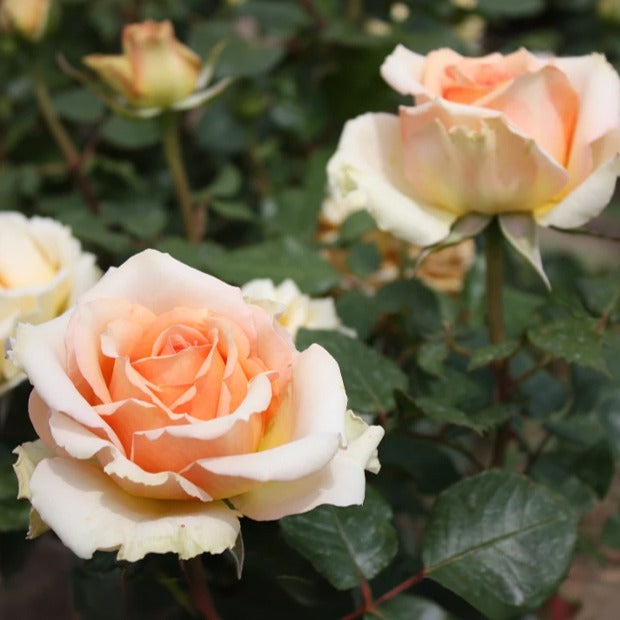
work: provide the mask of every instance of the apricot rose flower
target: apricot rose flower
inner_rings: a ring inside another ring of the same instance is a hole
[[[365,485],[364,468],[379,469],[375,451],[384,430],[369,426],[346,410],[346,396],[337,362],[318,344],[298,353],[289,335],[264,309],[244,301],[240,290],[151,249],[110,271],[64,315],[42,326],[20,325],[12,355],[34,384],[28,412],[41,440],[20,446],[17,467],[21,495],[29,498],[34,509],[30,533],[38,534],[44,522],[80,557],[89,558],[95,550],[118,550],[118,557],[133,561],[150,552],[176,552],[183,559],[205,552],[218,553],[234,545],[239,529],[239,515],[265,521],[308,510],[319,504],[349,505],[363,502]]]

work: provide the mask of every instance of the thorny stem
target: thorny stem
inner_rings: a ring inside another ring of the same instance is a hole
[[[63,155],[70,172],[74,177],[76,184],[93,213],[97,214],[99,210],[99,205],[91,186],[89,179],[82,172],[83,157],[58,117],[55,110],[44,78],[38,66],[33,66],[31,72],[36,97],[39,109],[47,127]]]
[[[486,287],[487,319],[490,339],[492,344],[497,344],[505,341],[506,337],[504,325],[503,300],[504,277],[503,270],[503,239],[501,231],[497,222],[492,222],[485,231]],[[495,375],[496,399],[500,402],[505,402],[508,398],[511,388],[507,360],[494,360],[492,367]],[[504,423],[499,428],[496,434],[491,466],[499,466],[503,463],[505,451],[510,438],[509,423]]]
[[[180,563],[192,597],[196,606],[205,620],[221,620],[221,619],[214,605],[208,586],[207,579],[200,555],[187,560],[182,560]]]
[[[163,144],[165,157],[168,167],[173,178],[183,221],[186,237],[192,243],[200,242],[206,230],[207,224],[207,214],[205,205],[194,205],[191,190],[183,161],[179,136],[178,116],[174,111],[163,114]]]

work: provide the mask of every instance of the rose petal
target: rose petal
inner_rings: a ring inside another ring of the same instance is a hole
[[[252,452],[256,450],[263,426],[260,414],[266,410],[272,398],[271,384],[267,375],[263,374],[254,378],[249,385],[247,396],[237,409],[229,415],[204,422],[173,426],[165,426],[135,433],[133,440],[131,455],[131,459],[147,471],[179,471],[193,462],[204,458]]]
[[[122,269],[112,268],[104,275],[102,279],[81,298],[81,302],[96,301],[107,298],[124,299],[144,306],[158,316],[175,307],[202,308],[211,310],[229,318],[246,332],[250,337],[254,336],[250,310],[243,300],[240,290],[221,281],[186,265],[166,254],[153,250],[146,250],[131,257],[123,264]],[[165,282],[165,286],[153,286],[153,282]]]
[[[302,513],[322,504],[345,506],[362,503],[365,495],[365,483],[364,468],[369,469],[376,473],[379,467],[376,455],[376,449],[384,434],[384,430],[378,426],[369,427],[359,418],[348,411],[347,418],[347,436],[349,441],[347,449],[340,449],[329,464],[320,471],[299,480],[288,482],[271,482],[258,486],[231,500],[234,506],[244,515],[256,520],[269,520],[278,519],[288,515]]]
[[[546,226],[555,226],[569,229],[581,226],[599,214],[608,204],[614,192],[617,178],[620,173],[620,156],[615,156],[599,167],[574,190],[550,210],[536,212],[535,216],[539,224]]]
[[[620,80],[617,73],[602,54],[591,54],[587,56],[577,57],[555,58],[551,63],[566,74],[580,98],[579,114],[575,128],[570,158],[568,164],[569,173],[576,184],[582,181],[592,169],[584,168],[583,159],[589,157],[586,152],[591,144],[620,125]],[[615,151],[618,152],[618,144]]]
[[[380,73],[384,80],[393,88],[403,95],[425,95],[431,98],[438,93],[428,89],[422,83],[424,72],[424,66],[426,62],[426,57],[416,53],[399,44],[390,55],[387,56],[380,68]],[[455,58],[460,58],[460,55],[450,50],[443,50],[447,53],[452,53]]]
[[[43,519],[56,533],[65,545],[79,557],[87,559],[97,550],[118,550],[117,559],[122,560],[137,561],[149,553],[173,552],[184,560],[205,552],[220,553],[233,546],[240,530],[237,516],[222,503],[211,503],[176,501],[161,501],[134,497],[116,486],[106,475],[91,464],[60,458],[44,459],[37,466],[30,481],[32,503]]]
[[[264,451],[254,453],[200,460],[183,469],[181,474],[206,492],[215,499],[230,497],[247,491],[260,482],[277,481],[290,481],[305,477],[323,468],[333,457],[338,449],[341,438],[335,434],[316,434]]]
[[[524,134],[531,138],[560,164],[566,166],[568,162],[576,122],[580,107],[579,97],[562,71],[552,66],[547,66],[536,72],[518,77],[506,88],[498,92],[493,92],[487,97],[477,102],[478,105],[501,112],[506,119]]]
[[[68,312],[56,319],[40,325],[20,324],[17,329],[16,338],[13,348],[13,356],[26,373],[42,399],[50,409],[63,412],[78,422],[106,436],[120,448],[119,442],[112,430],[95,412],[90,405],[78,391],[67,375],[65,364],[65,351],[64,336],[72,312]]]
[[[529,138],[510,126],[500,114],[489,110],[435,100],[414,108],[401,108],[401,116],[406,166],[412,186],[424,201],[432,201],[457,215],[473,212],[488,214],[511,211],[531,211],[548,201],[562,189],[568,180],[567,172],[543,151]]]
[[[456,216],[445,209],[437,208],[414,197],[411,185],[406,176],[399,120],[396,116],[385,114],[365,114],[347,122],[345,126],[336,152],[328,164],[328,176],[331,189],[344,200],[355,201],[357,207],[368,209],[380,228],[414,244],[423,246],[435,243],[447,235]]]

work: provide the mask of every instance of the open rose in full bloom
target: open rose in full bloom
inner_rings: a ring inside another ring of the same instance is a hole
[[[415,96],[415,106],[402,106],[399,114],[365,114],[346,123],[337,151],[327,166],[332,191],[355,207],[368,209],[380,227],[407,241],[424,246],[435,244],[447,236],[456,220],[474,213],[484,220],[498,214],[503,230],[517,237],[524,229],[535,230],[535,224],[565,228],[579,227],[597,214],[607,205],[615,186],[620,148],[620,77],[600,53],[579,57],[538,57],[522,49],[506,56],[496,53],[480,58],[466,58],[446,48],[421,56],[399,45],[380,68],[384,79],[400,93]]]
[[[93,70],[113,89],[118,92],[133,106],[163,108],[184,100],[198,88],[202,62],[200,57],[189,48],[178,41],[175,37],[172,23],[168,21],[160,22],[146,21],[125,26],[122,36],[123,54],[117,55],[91,54],[84,58],[84,63]]]
[[[80,557],[89,558],[95,550],[118,550],[118,557],[133,561],[150,552],[173,552],[186,559],[204,552],[218,553],[234,545],[239,529],[239,515],[265,521],[308,510],[319,504],[349,505],[363,502],[365,485],[364,468],[378,470],[376,449],[384,430],[369,426],[346,410],[346,396],[337,362],[317,344],[298,353],[289,335],[264,309],[244,301],[240,290],[149,249],[108,272],[98,284],[80,298],[74,309],[47,324],[19,326],[12,356],[23,367],[34,387],[29,404],[30,417],[41,440],[18,447],[17,471],[21,494],[32,502],[31,534],[36,535],[45,523]]]
[[[77,296],[92,286],[101,275],[95,264],[95,256],[82,251],[79,241],[72,236],[70,229],[49,218],[34,217],[30,219],[17,212],[0,212],[0,395],[26,377],[5,357],[4,344],[13,335],[18,322],[39,323],[55,318],[73,304]]]

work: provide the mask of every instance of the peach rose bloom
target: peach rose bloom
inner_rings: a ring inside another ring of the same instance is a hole
[[[0,212],[0,395],[12,388],[26,377],[5,356],[5,343],[13,336],[18,322],[39,323],[55,318],[73,304],[77,296],[92,286],[101,275],[95,264],[95,257],[91,254],[83,252],[79,241],[72,236],[70,229],[49,218],[34,217],[30,219],[17,212]]]
[[[172,23],[166,20],[160,23],[149,21],[124,26],[122,37],[123,55],[92,54],[84,57],[83,62],[97,73],[110,87],[118,92],[131,104],[137,107],[168,107],[184,99],[196,90],[201,69],[201,58],[189,48],[178,41],[175,37]]]
[[[81,297],[74,309],[53,321],[38,326],[20,325],[12,358],[23,367],[34,387],[28,411],[40,440],[20,446],[16,466],[21,496],[28,497],[33,505],[32,534],[38,534],[46,523],[77,556],[89,558],[95,550],[118,550],[118,557],[133,561],[150,552],[173,552],[185,559],[204,552],[219,553],[235,544],[241,514],[262,521],[305,511],[320,504],[349,505],[363,502],[365,485],[364,467],[377,470],[376,448],[384,430],[368,426],[346,410],[346,396],[337,362],[319,345],[298,353],[288,333],[262,308],[245,302],[239,290],[154,250],[146,250],[106,274],[99,283]]]
[[[52,4],[51,0],[2,0],[0,3],[0,23],[5,28],[16,31],[26,38],[32,41],[38,41],[43,35],[47,26],[50,9]]]
[[[415,96],[415,107],[401,107],[399,116],[388,114],[366,114],[346,123],[337,151],[327,166],[332,190],[356,207],[368,209],[382,228],[417,245],[431,245],[445,238],[457,218],[473,213],[488,217],[500,214],[500,223],[509,222],[509,214],[526,214],[540,225],[567,228],[580,226],[599,213],[610,200],[616,182],[620,144],[620,77],[600,53],[579,57],[537,57],[522,49],[506,56],[496,53],[480,58],[466,58],[449,49],[436,50],[425,57],[398,46],[382,65],[381,72],[386,81],[400,93]]]

